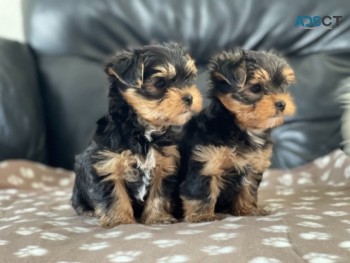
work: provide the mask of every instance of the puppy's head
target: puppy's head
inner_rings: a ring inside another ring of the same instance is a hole
[[[266,130],[278,126],[282,124],[285,116],[293,115],[295,111],[295,105],[290,94],[287,90],[288,86],[295,82],[295,75],[293,70],[282,57],[270,52],[265,52],[249,51],[236,48],[229,52],[223,52],[213,57],[210,63],[210,74],[211,86],[209,90],[209,95],[220,100],[224,107],[235,115],[238,123],[241,127],[247,129]]]
[[[168,43],[161,45],[151,45],[136,49],[121,52],[116,54],[106,66],[105,71],[109,76],[111,83],[111,89],[119,90],[126,101],[136,112],[140,117],[150,124],[156,126],[182,125],[189,120],[193,113],[199,112],[202,107],[202,95],[194,84],[197,71],[194,61],[180,45],[173,43]]]

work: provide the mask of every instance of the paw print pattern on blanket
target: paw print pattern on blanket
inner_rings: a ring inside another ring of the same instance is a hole
[[[350,199],[349,195],[350,187],[349,175],[350,167],[350,158],[337,151],[331,154],[327,158],[287,172],[269,169],[264,177],[259,197],[260,204],[271,211],[270,215],[258,217],[238,217],[227,215],[222,220],[195,224],[179,223],[165,226],[159,225],[121,225],[111,229],[103,229],[98,226],[98,218],[77,216],[70,206],[70,201],[74,177],[71,172],[25,161],[12,161],[0,162],[0,229],[0,261],[9,262],[53,262],[67,263],[96,261],[107,262],[147,262],[170,263],[193,262],[230,262],[237,257],[243,262],[254,263],[276,263],[287,262],[330,263],[347,262],[350,257]]]
[[[157,263],[180,263],[187,262],[189,261],[189,257],[184,255],[172,255],[174,256],[169,256],[163,257],[157,260]]]
[[[48,232],[44,232],[40,234],[40,238],[53,241],[62,241],[68,239],[68,237],[64,235],[56,233]]]
[[[207,246],[202,248],[201,251],[205,252],[206,253],[211,256],[213,256],[223,254],[227,254],[234,253],[236,249],[235,247],[231,246],[218,246],[212,245],[214,246]]]
[[[282,262],[274,258],[261,257],[257,257],[253,259],[248,262],[249,263],[280,263]]]
[[[3,246],[8,244],[10,242],[6,240],[0,240],[0,246]]]
[[[30,246],[28,246],[21,249],[14,254],[15,255],[20,258],[32,256],[37,257],[43,256],[47,254],[48,252],[48,250],[44,248],[38,246],[32,245]]]
[[[201,230],[193,229],[190,229],[186,230],[181,230],[176,232],[176,234],[181,235],[192,235],[202,233],[205,231]]]
[[[290,247],[291,245],[288,240],[287,238],[281,237],[272,237],[270,238],[266,238],[262,240],[262,244],[267,245],[265,246],[270,246],[280,248]]]
[[[331,235],[327,233],[319,232],[306,232],[304,233],[300,233],[300,237],[306,240],[327,240],[331,239]]]
[[[279,233],[285,233],[289,232],[290,228],[288,226],[282,225],[275,225],[268,227],[260,229],[266,232]]]
[[[107,255],[107,259],[111,262],[117,262],[115,263],[124,262],[133,262],[143,253],[140,251],[119,251],[115,253]]]
[[[345,242],[341,242],[339,245],[339,247],[346,249],[349,251],[350,251],[350,241],[343,241]]]
[[[330,254],[320,253],[310,253],[303,256],[303,259],[307,260],[308,263],[321,263],[319,262],[326,263],[334,263],[338,261],[339,257],[340,256]]]
[[[154,244],[158,246],[159,248],[163,248],[172,247],[182,243],[184,242],[181,240],[155,240],[157,241],[153,241],[152,244]]]
[[[29,235],[42,231],[40,228],[36,227],[19,227],[16,231],[16,232],[18,235],[22,235],[24,236]]]
[[[152,233],[146,232],[141,232],[139,233],[138,233],[124,237],[126,238],[123,239],[127,240],[142,239],[148,239],[152,237]]]
[[[105,233],[101,233],[95,234],[95,237],[101,239],[109,239],[118,237],[124,232],[118,231],[113,231],[112,229],[112,231]]]
[[[110,244],[106,242],[101,242],[97,243],[83,244],[79,247],[80,250],[84,250],[93,251],[104,249],[110,246]]]
[[[222,233],[218,233],[210,235],[210,238],[214,240],[229,240],[234,238],[238,236],[238,234],[234,233],[228,233],[220,232]]]

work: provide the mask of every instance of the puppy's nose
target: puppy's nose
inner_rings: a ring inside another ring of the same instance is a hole
[[[182,99],[185,103],[186,105],[190,106],[192,104],[193,98],[191,95],[185,95]]]
[[[285,108],[286,104],[284,101],[279,101],[275,103],[276,108],[280,111],[283,112]]]

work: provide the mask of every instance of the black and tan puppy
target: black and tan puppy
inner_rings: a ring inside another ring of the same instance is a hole
[[[270,138],[271,129],[283,123],[285,116],[294,114],[295,108],[293,101],[286,88],[296,80],[292,69],[283,58],[272,53],[251,51],[237,48],[229,52],[223,52],[213,57],[210,63],[210,79],[211,85],[209,89],[210,105],[185,125],[185,134],[181,147],[182,151],[181,172],[184,177],[180,189],[180,195],[183,202],[184,215],[187,222],[196,222],[216,220],[218,218],[215,212],[222,212],[234,215],[260,215],[266,213],[257,207],[257,191],[264,171],[269,167],[272,150],[272,144]]]
[[[172,215],[172,196],[176,188],[177,179],[176,175],[179,162],[179,153],[177,145],[179,136],[174,127],[184,125],[194,113],[201,110],[202,98],[200,92],[193,83],[197,71],[194,62],[182,47],[173,43],[161,45],[152,45],[117,53],[106,67],[105,71],[109,77],[110,84],[109,97],[109,112],[97,122],[97,128],[92,141],[86,150],[76,158],[75,170],[76,176],[72,199],[72,204],[79,215],[89,215],[98,217],[102,226],[108,228],[121,224],[135,223],[135,217],[141,216],[141,222],[147,224],[168,224],[176,221]]]

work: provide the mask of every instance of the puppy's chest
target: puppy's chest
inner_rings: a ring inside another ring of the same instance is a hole
[[[153,184],[158,184],[163,178],[176,172],[179,156],[178,151],[176,146],[168,146],[157,149],[150,147],[146,156],[143,158],[138,155],[134,155],[135,163],[135,169],[133,169],[128,173],[124,174],[124,178],[129,189],[134,197],[138,200],[143,202],[148,194],[150,189]]]
[[[262,173],[269,167],[271,163],[270,160],[272,153],[272,147],[269,146],[269,147],[262,149],[261,149],[254,151],[250,152],[252,153],[247,154],[247,159],[250,165],[255,173]]]
[[[253,150],[236,146],[237,147],[223,146],[215,146],[211,145],[205,146],[196,146],[192,154],[192,159],[200,163],[201,165],[201,169],[200,173],[205,176],[214,176],[220,178],[232,174],[233,171],[236,177],[238,174],[255,173],[263,173],[270,164],[270,159],[272,151],[272,147],[268,147]]]
[[[153,176],[153,172],[156,166],[157,160],[156,162],[155,150],[152,148],[150,148],[145,158],[135,155],[134,158],[136,161],[136,168],[131,170],[130,172],[125,174],[124,178],[132,193],[135,198],[141,201],[143,201],[148,192],[151,181]]]

